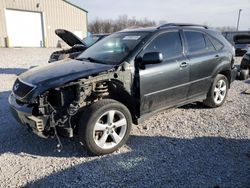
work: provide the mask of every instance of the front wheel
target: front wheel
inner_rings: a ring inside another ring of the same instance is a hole
[[[88,107],[88,108],[84,113],[81,118],[79,122],[79,128],[78,132],[79,132],[80,141],[84,144],[88,151],[96,155],[100,155],[107,154],[111,153],[115,151],[126,143],[129,137],[132,121],[132,119],[129,110],[122,104],[116,101],[108,99],[104,99],[95,103]]]
[[[215,77],[215,78],[213,83],[209,90],[208,95],[207,93],[207,98],[204,102],[204,104],[210,107],[215,108],[221,106],[225,102],[227,95],[229,86],[227,77],[223,75],[219,74]]]

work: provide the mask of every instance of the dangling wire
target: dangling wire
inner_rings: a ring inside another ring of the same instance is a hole
[[[57,133],[56,127],[54,127],[55,135],[57,139],[58,142],[57,147],[58,152],[61,152],[63,148],[63,146],[61,142],[60,138]]]

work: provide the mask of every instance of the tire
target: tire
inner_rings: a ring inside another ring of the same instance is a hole
[[[227,77],[223,75],[219,74],[215,77],[215,78],[212,85],[211,86],[207,95],[207,97],[205,101],[203,103],[207,106],[212,108],[216,108],[222,106],[224,103],[226,99],[228,92],[229,85]]]
[[[241,69],[240,71],[239,80],[247,80],[249,76],[249,69]]]
[[[83,143],[86,148],[91,154],[98,155],[103,155],[107,154],[112,153],[117,150],[126,143],[129,137],[131,128],[132,120],[131,115],[127,107],[120,103],[114,100],[108,99],[104,99],[95,103],[88,107],[79,120],[78,131],[80,142]]]

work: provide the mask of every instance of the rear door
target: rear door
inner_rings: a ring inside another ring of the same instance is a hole
[[[164,107],[178,103],[182,101],[186,100],[188,90],[189,72],[188,60],[186,58],[183,54],[183,47],[182,42],[179,31],[172,31],[170,32],[162,33],[155,37],[149,44],[142,52],[139,57],[148,52],[162,52],[164,60],[161,64],[146,65],[144,70],[140,69],[139,73],[140,79],[140,94],[141,104],[140,109],[142,114],[150,112]]]
[[[199,31],[187,30],[182,31],[184,32],[185,40],[187,48],[187,56],[189,60],[190,64],[190,89],[188,93],[188,97],[189,99],[206,95],[210,87],[211,83],[211,76],[214,69],[220,61],[220,55],[210,40],[208,35],[202,32]]]

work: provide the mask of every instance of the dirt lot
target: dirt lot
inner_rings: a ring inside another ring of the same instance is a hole
[[[168,110],[156,115],[139,126],[133,126],[132,135],[127,145],[114,154],[100,157],[89,157],[84,149],[78,144],[77,139],[63,140],[64,149],[60,154],[56,150],[56,139],[44,140],[28,132],[13,119],[8,108],[7,99],[14,81],[19,73],[24,72],[32,66],[46,64],[50,53],[56,49],[0,49],[0,187],[20,187],[24,186],[31,187],[77,187],[81,186],[88,187],[250,187],[250,95],[242,94],[245,90],[250,88],[250,80],[234,82],[225,105],[217,109],[210,109],[200,105],[192,104],[179,108]]]

